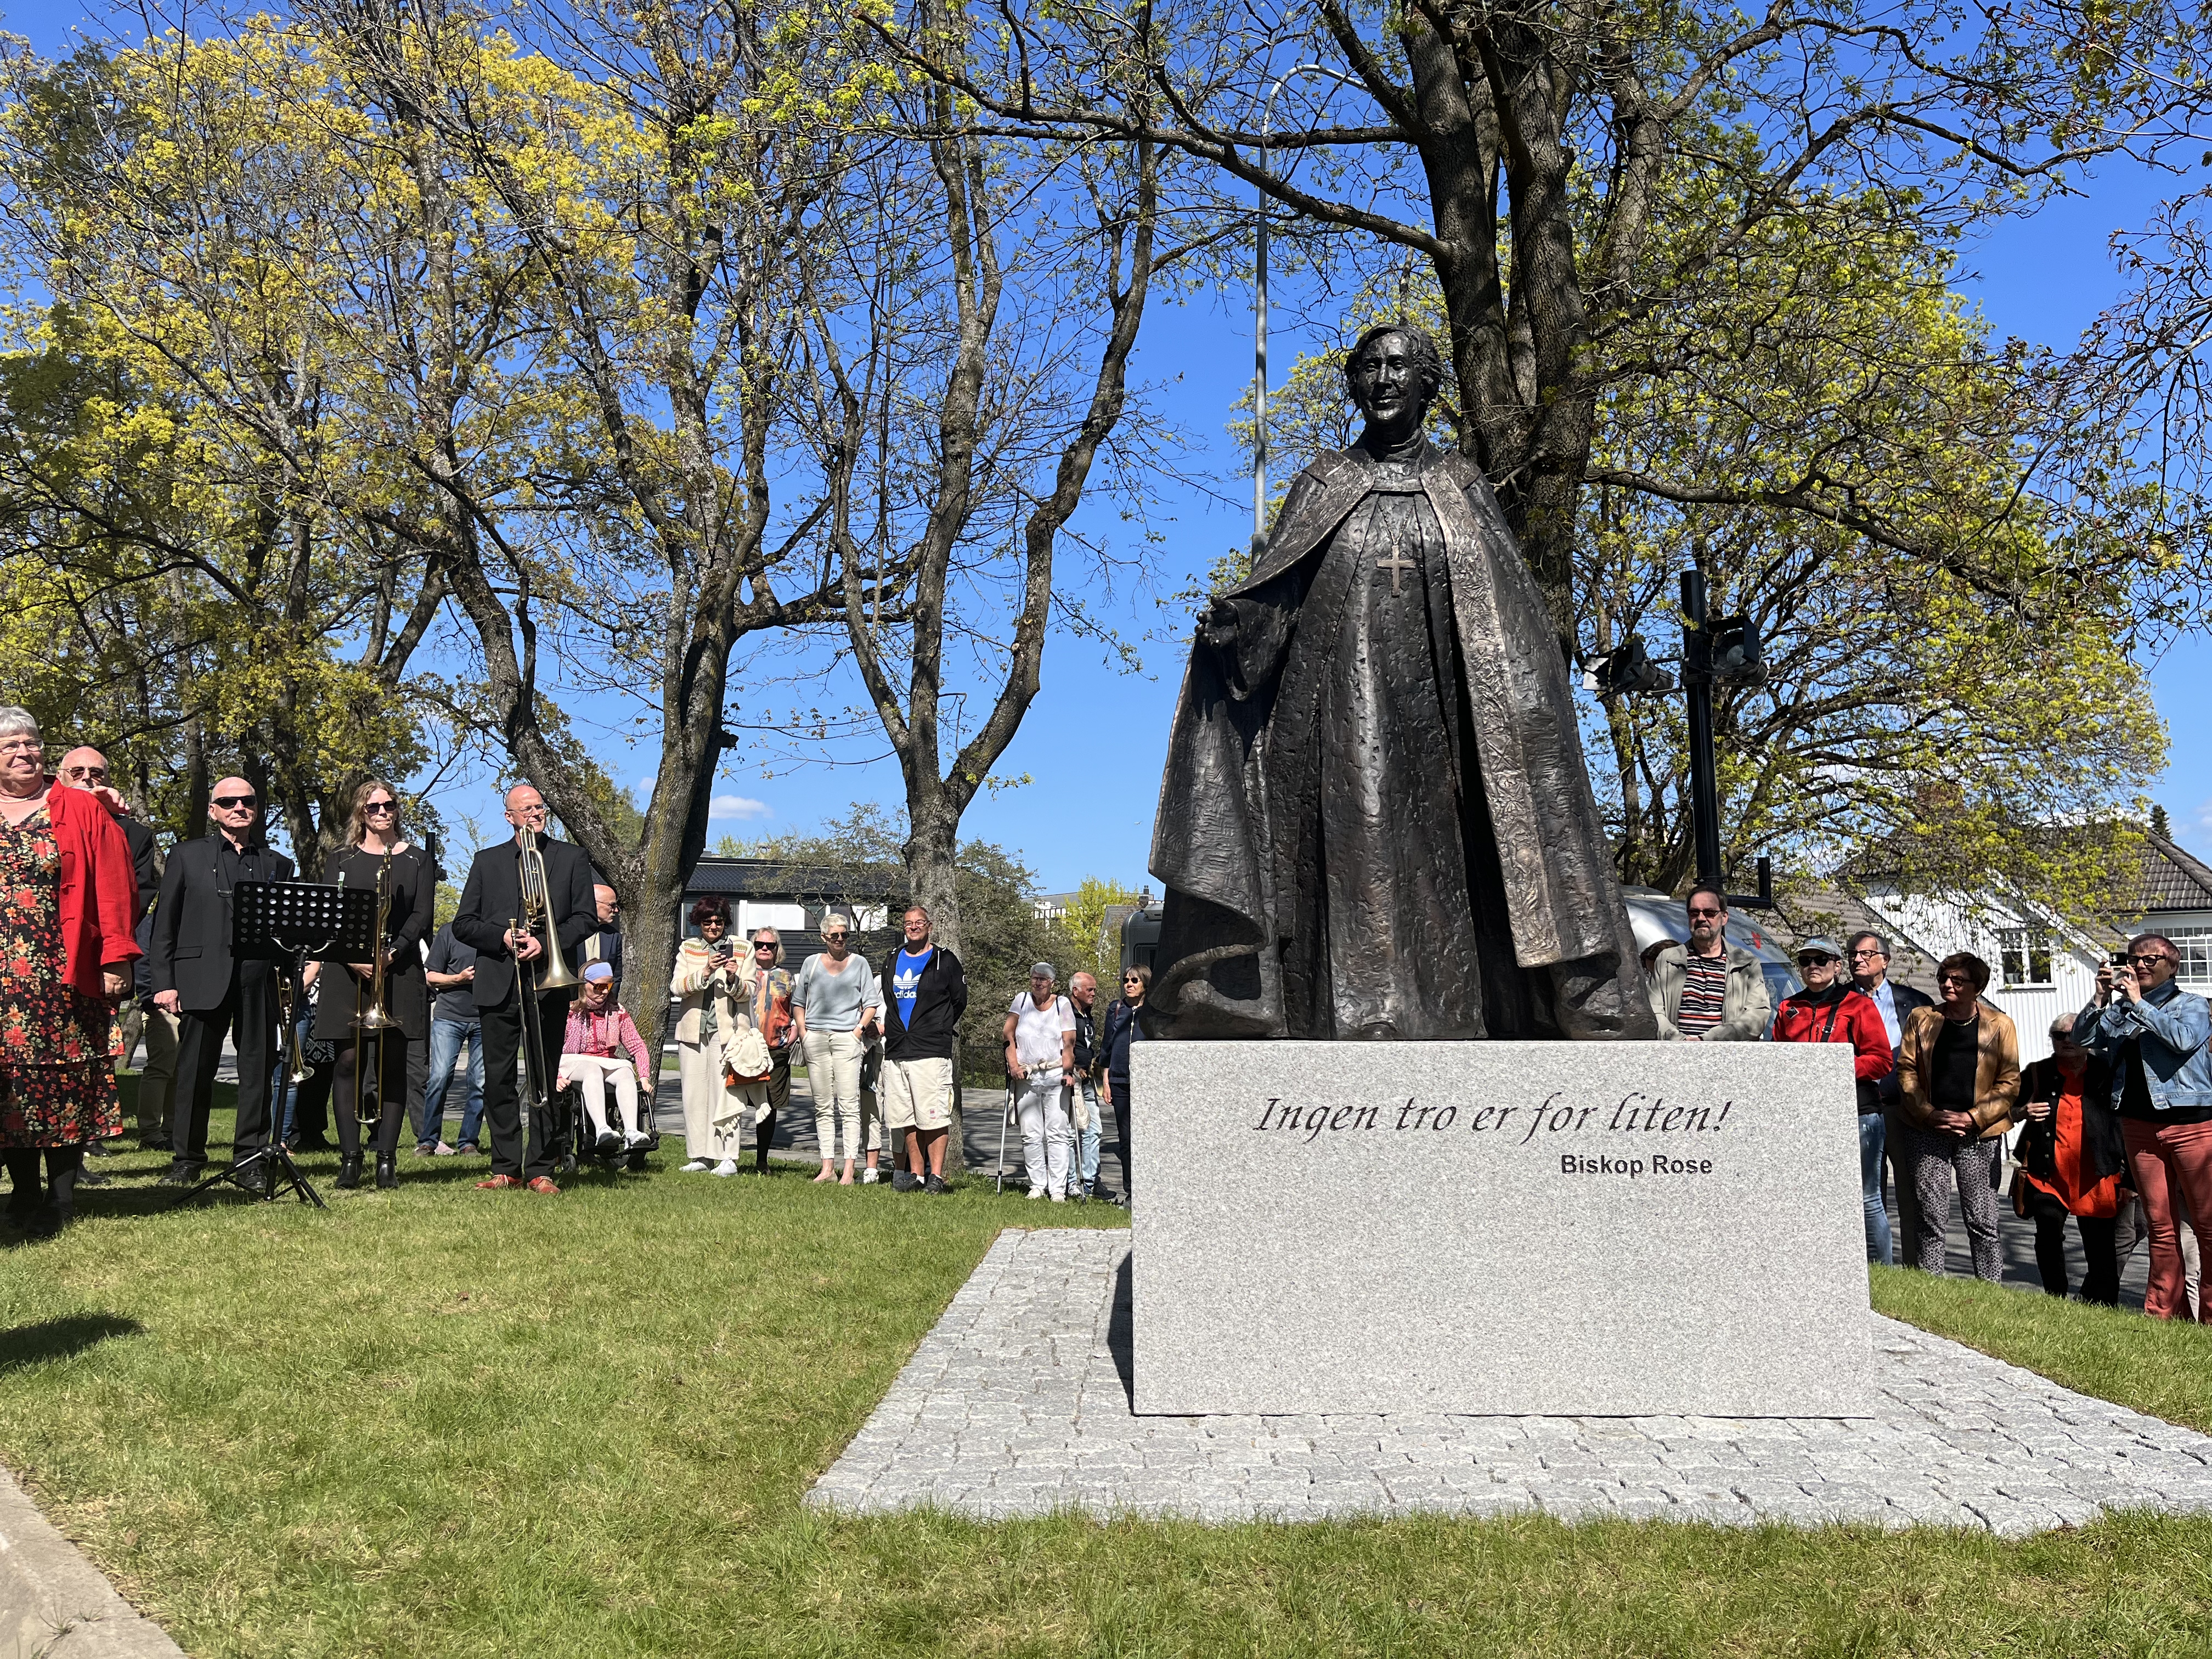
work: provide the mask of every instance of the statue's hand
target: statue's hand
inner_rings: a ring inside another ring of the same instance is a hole
[[[1235,648],[1237,638],[1237,617],[1235,608],[1226,599],[1216,599],[1210,605],[1200,623],[1198,635],[1204,643],[1217,649],[1230,650]]]

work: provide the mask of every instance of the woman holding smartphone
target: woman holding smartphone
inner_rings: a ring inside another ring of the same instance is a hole
[[[730,923],[726,900],[710,896],[695,902],[689,917],[698,933],[680,945],[671,982],[672,994],[682,1000],[676,1029],[687,1154],[682,1170],[735,1176],[743,1117],[728,1109],[724,1066],[726,1046],[750,1000],[750,963],[736,952],[728,937]]]

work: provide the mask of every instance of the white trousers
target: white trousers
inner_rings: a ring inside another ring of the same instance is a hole
[[[643,1138],[638,1117],[638,1085],[634,1064],[628,1056],[599,1056],[564,1053],[558,1076],[561,1082],[577,1081],[585,1113],[595,1137],[613,1127],[608,1116],[606,1093],[611,1085],[622,1121],[617,1133],[627,1132],[631,1141]]]
[[[1042,1187],[1056,1196],[1066,1189],[1070,1159],[1070,1124],[1062,1073],[1056,1070],[1043,1073],[1032,1073],[1018,1085],[1018,1119],[1022,1133],[1029,1182],[1032,1189]]]
[[[686,1151],[690,1160],[720,1161],[737,1159],[749,1113],[732,1113],[723,1080],[720,1042],[678,1042],[678,1046]],[[766,1085],[746,1085],[765,1100]]]
[[[860,1081],[864,1047],[858,1032],[815,1030],[809,1031],[806,1042],[808,1079],[814,1103],[817,1142],[822,1159],[831,1162],[836,1157],[837,1131],[842,1126],[844,1160],[853,1162],[861,1149],[865,1129],[868,1151],[878,1148],[874,1125],[864,1115]]]

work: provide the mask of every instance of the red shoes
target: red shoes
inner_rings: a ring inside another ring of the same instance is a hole
[[[524,1183],[517,1177],[503,1174],[496,1174],[475,1184],[478,1190],[499,1190],[522,1187]]]

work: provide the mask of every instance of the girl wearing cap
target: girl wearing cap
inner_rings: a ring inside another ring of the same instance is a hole
[[[883,1000],[873,966],[850,953],[851,921],[848,916],[832,911],[822,921],[823,951],[806,958],[794,984],[792,998],[797,1038],[806,1054],[822,1164],[815,1181],[853,1185],[863,1130],[860,1081],[865,1047],[876,1036]],[[878,1132],[867,1124],[864,1185],[878,1181]],[[839,1126],[844,1133],[844,1166],[841,1178],[833,1168]]]
[[[584,967],[582,992],[568,1014],[559,1076],[560,1085],[577,1084],[599,1155],[609,1157],[625,1150],[641,1150],[653,1144],[639,1112],[641,1079],[655,1079],[651,1058],[629,1012],[612,1000],[613,969],[606,962],[591,962]],[[607,1112],[606,1092],[611,1086],[622,1129]]]

